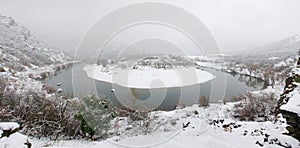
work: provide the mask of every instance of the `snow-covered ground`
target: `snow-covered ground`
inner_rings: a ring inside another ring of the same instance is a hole
[[[8,130],[13,130],[19,128],[20,125],[18,123],[12,122],[0,122],[0,129],[1,131]]]
[[[33,146],[34,147],[68,148],[109,147],[107,148],[118,147],[170,147],[174,148],[193,147],[223,147],[227,148],[238,147],[253,148],[262,146],[267,147],[279,147],[284,146],[299,147],[299,141],[289,136],[282,134],[286,132],[285,126],[286,128],[285,120],[281,117],[277,123],[267,122],[245,122],[239,121],[231,117],[233,107],[235,103],[227,103],[226,105],[220,104],[211,104],[208,108],[199,107],[196,105],[189,107],[181,108],[171,111],[156,111],[151,113],[153,117],[153,122],[156,128],[149,134],[141,134],[135,133],[128,134],[128,128],[120,122],[118,125],[121,134],[103,141],[70,140],[58,141],[54,141],[43,139],[29,139]],[[16,133],[7,138],[2,138],[0,141],[0,147],[6,146],[7,148],[22,147],[26,141],[26,136]]]
[[[105,73],[103,66],[99,65],[100,66],[94,65],[88,65],[83,68],[87,73],[88,76],[94,79],[120,85],[121,86],[132,88],[154,88],[177,87],[188,86],[192,85],[207,82],[213,79],[214,77],[211,73],[204,71],[200,69],[192,68],[168,69],[158,69],[149,67],[145,67],[142,69],[134,69],[128,70],[119,68]]]
[[[288,102],[280,107],[280,109],[284,110],[298,114],[299,117],[300,115],[300,94],[296,94],[290,98]]]

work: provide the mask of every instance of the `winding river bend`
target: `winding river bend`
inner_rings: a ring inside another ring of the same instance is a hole
[[[150,89],[146,89],[128,88],[106,82],[96,80],[89,78],[84,70],[83,71],[84,64],[78,64],[69,69],[63,71],[45,81],[45,85],[54,87],[58,89],[62,89],[64,93],[73,93],[77,96],[83,96],[87,94],[103,94],[109,98],[115,106],[124,107],[138,106],[140,107],[144,106],[151,107],[163,110],[172,110],[178,105],[188,105],[197,104],[200,97],[209,99],[209,102],[214,103],[218,102],[218,100],[233,101],[232,98],[236,96],[245,94],[249,91],[252,91],[264,89],[265,85],[264,81],[247,76],[238,74],[234,75],[225,72],[212,69],[203,69],[213,74],[216,78],[208,82],[189,86],[168,88]],[[57,86],[58,82],[62,85]]]

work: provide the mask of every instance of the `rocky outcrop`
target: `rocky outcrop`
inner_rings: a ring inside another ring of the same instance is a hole
[[[298,61],[296,66],[289,74],[287,78],[286,78],[284,91],[280,96],[275,112],[277,114],[281,113],[282,114],[284,118],[286,118],[288,126],[287,129],[289,132],[288,134],[292,136],[300,141],[300,104],[299,106],[300,99],[299,95],[300,91],[300,51],[299,49],[299,54]]]
[[[299,140],[300,142],[300,118],[298,114],[288,111],[284,110],[280,110],[280,112],[287,121],[287,124],[289,124],[289,126],[285,128],[290,132],[288,134],[293,137]]]

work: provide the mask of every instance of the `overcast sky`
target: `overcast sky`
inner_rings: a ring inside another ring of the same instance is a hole
[[[266,44],[292,36],[300,33],[300,0],[163,0],[163,2],[172,4],[187,10],[199,18],[208,28],[214,36],[223,50],[236,50],[253,46]],[[16,21],[30,29],[34,35],[53,46],[63,49],[69,52],[75,50],[81,38],[88,30],[91,25],[97,20],[109,12],[120,7],[138,2],[143,2],[143,0],[53,0],[0,0],[0,14],[13,17]]]

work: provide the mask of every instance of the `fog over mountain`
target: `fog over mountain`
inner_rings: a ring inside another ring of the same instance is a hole
[[[214,36],[224,51],[234,50],[249,49],[254,46],[261,46],[286,38],[293,36],[300,33],[300,11],[299,7],[300,1],[296,0],[291,0],[287,1],[281,0],[264,1],[260,0],[243,1],[235,0],[222,1],[212,0],[190,0],[189,3],[179,0],[167,0],[163,2],[174,5],[190,12],[201,20],[208,28]],[[59,1],[61,0],[44,0],[46,1],[30,0],[24,1],[18,0],[0,1],[0,14],[13,17],[14,19],[30,29],[38,37],[51,45],[64,50],[71,54],[73,54],[83,35],[88,31],[90,26],[97,20],[106,14],[117,8],[135,3],[140,3],[145,2],[142,0],[133,0],[129,1],[115,0],[110,1],[96,0],[92,0],[88,2],[81,0],[77,1],[69,0]]]

